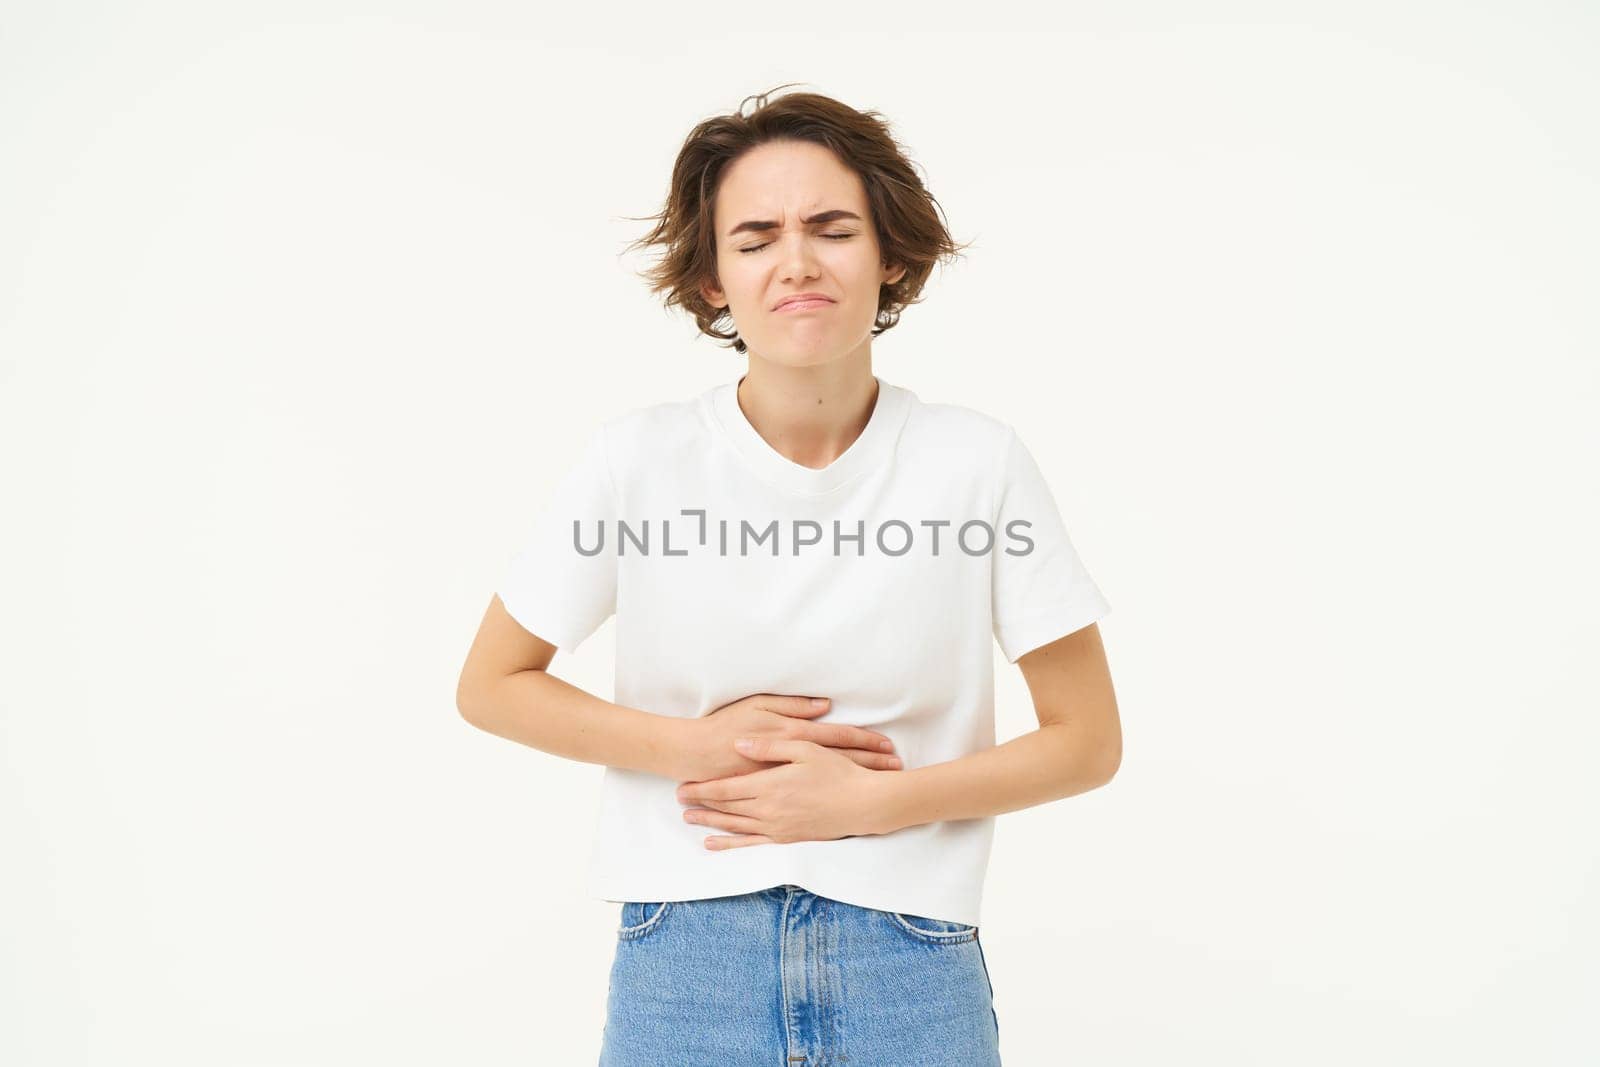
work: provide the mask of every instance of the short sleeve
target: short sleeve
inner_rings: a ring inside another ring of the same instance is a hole
[[[1009,663],[1014,663],[1025,653],[1096,622],[1110,612],[1110,606],[1076,552],[1051,491],[1032,455],[1012,428],[1008,427],[996,512],[995,541],[992,553],[992,607],[994,635]]]
[[[573,651],[615,611],[617,582],[616,527],[616,500],[607,452],[604,426],[593,433],[574,464],[565,472],[539,510],[530,533],[522,540],[497,591],[508,612],[524,629],[563,650]]]

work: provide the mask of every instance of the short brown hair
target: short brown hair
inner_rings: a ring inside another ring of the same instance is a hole
[[[664,305],[682,307],[692,314],[702,334],[726,341],[741,354],[747,348],[732,326],[730,310],[709,305],[699,290],[703,282],[717,283],[714,209],[722,175],[733,162],[758,145],[779,140],[807,141],[827,148],[862,178],[884,265],[904,266],[906,272],[896,283],[881,285],[873,337],[896,325],[904,307],[917,302],[935,263],[958,254],[968,245],[955,243],[941,219],[942,208],[926,188],[879,112],[857,110],[827,96],[808,92],[791,93],[768,102],[769,92],[755,96],[756,108],[746,116],[743,101],[736,113],[708,118],[693,128],[676,156],[667,200],[652,230],[626,247],[663,245],[663,255],[644,273],[653,294],[666,293]],[[728,329],[718,325],[726,317]]]

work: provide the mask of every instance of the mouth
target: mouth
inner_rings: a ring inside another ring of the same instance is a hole
[[[831,306],[834,302],[830,299],[823,297],[803,297],[796,299],[791,299],[779,304],[775,310],[780,313],[791,312],[796,312],[821,308]]]

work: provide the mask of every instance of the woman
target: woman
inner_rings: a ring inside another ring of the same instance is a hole
[[[877,118],[820,95],[797,93],[698,124],[678,155],[666,208],[644,243],[664,245],[653,287],[749,360],[744,374],[692,398],[635,409],[605,421],[555,491],[489,607],[461,678],[460,710],[475,726],[561,756],[606,765],[589,889],[621,906],[601,1064],[981,1065],[999,1062],[997,1013],[978,935],[982,886],[996,815],[1085,791],[1109,781],[1120,761],[1120,726],[1097,624],[1110,608],[1078,558],[1041,471],[1008,423],[963,406],[929,402],[873,373],[872,344],[918,296],[935,262],[958,252],[910,163]],[[547,673],[556,648],[574,648],[616,614],[616,702],[605,701]],[[1026,676],[1041,729],[994,747],[993,641]]]

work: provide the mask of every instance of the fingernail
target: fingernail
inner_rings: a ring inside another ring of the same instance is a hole
[[[893,746],[892,742],[888,740],[884,740],[879,743],[879,748],[884,751],[892,750]]]
[[[828,706],[828,698],[812,698],[811,705],[814,709],[822,709]]]

